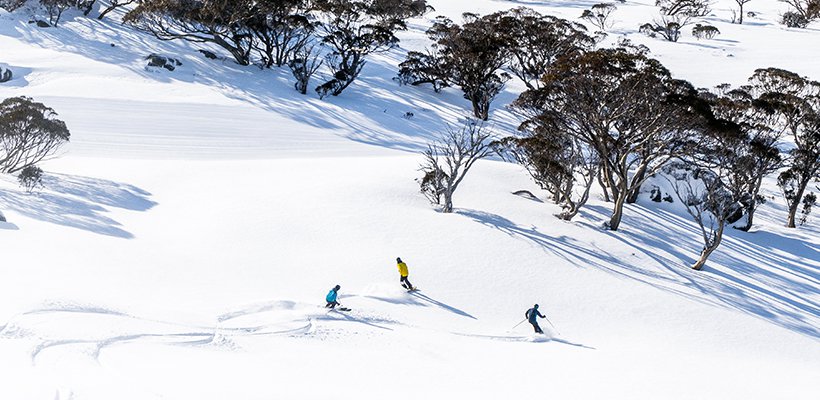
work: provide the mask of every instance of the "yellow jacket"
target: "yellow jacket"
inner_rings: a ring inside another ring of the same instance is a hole
[[[397,264],[401,276],[403,277],[407,277],[409,273],[408,274],[408,269],[407,265],[403,262],[401,262]]]

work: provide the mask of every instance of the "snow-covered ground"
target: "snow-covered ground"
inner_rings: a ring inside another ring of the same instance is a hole
[[[479,161],[456,195],[455,214],[436,213],[417,190],[419,151],[441,128],[469,112],[457,88],[437,95],[427,88],[401,87],[391,80],[404,51],[425,46],[424,28],[434,15],[492,11],[523,5],[573,20],[594,1],[433,0],[437,12],[414,22],[402,36],[404,48],[372,59],[360,80],[338,98],[321,100],[293,92],[288,71],[266,71],[202,58],[195,45],[158,41],[115,23],[69,17],[59,29],[37,29],[20,16],[0,13],[0,61],[15,70],[15,79],[0,86],[0,99],[25,94],[54,108],[73,132],[62,156],[43,165],[48,174],[44,190],[26,195],[11,176],[0,176],[0,209],[10,222],[0,224],[0,399],[248,399],[515,398],[523,396],[571,399],[814,399],[820,391],[820,231],[816,217],[799,230],[784,229],[785,207],[772,180],[753,232],[732,231],[701,273],[688,269],[700,248],[696,227],[676,205],[643,200],[628,208],[621,232],[600,229],[610,207],[596,197],[572,224],[555,219],[556,206],[511,195],[519,189],[542,193],[519,166],[495,160]],[[788,30],[775,22],[784,5],[768,0],[746,4],[759,15],[742,26],[729,24],[731,1],[719,1],[708,20],[723,32],[717,39],[697,41],[687,33],[676,45],[638,35],[637,27],[656,13],[651,0],[620,3],[608,43],[623,35],[650,48],[675,74],[700,86],[743,82],[755,68],[775,66],[820,79],[820,26]],[[510,134],[517,121],[504,108],[522,88],[514,82],[497,101],[491,118],[498,134]],[[145,70],[143,57],[152,52],[177,55],[184,64],[174,72]],[[547,336],[533,336],[526,322],[512,329],[536,301],[556,328],[543,321]],[[409,264],[411,281],[423,290],[411,295],[400,289],[394,259],[399,255]],[[354,310],[347,314],[322,309],[324,295],[334,284],[342,285],[340,302]]]

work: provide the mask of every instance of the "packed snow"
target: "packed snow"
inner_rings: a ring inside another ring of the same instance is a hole
[[[162,42],[111,20],[98,21],[69,14],[59,28],[42,29],[28,23],[26,14],[0,12],[0,61],[15,71],[14,80],[0,85],[0,98],[25,95],[54,108],[73,133],[59,157],[44,163],[45,187],[28,195],[11,175],[0,175],[0,275],[0,399],[380,399],[384,398],[731,399],[816,399],[820,390],[820,231],[816,215],[798,229],[784,228],[786,207],[772,177],[765,186],[767,199],[751,232],[731,230],[702,272],[689,269],[700,250],[699,230],[679,205],[642,200],[627,207],[622,229],[614,233],[601,228],[611,207],[597,194],[572,223],[556,219],[557,205],[511,194],[521,189],[546,197],[520,166],[497,159],[479,161],[456,194],[454,214],[438,213],[418,191],[420,150],[448,124],[455,124],[470,112],[457,87],[436,94],[428,87],[400,86],[392,80],[406,51],[426,46],[424,31],[437,14],[459,20],[464,11],[484,13],[521,6],[573,20],[597,1],[431,0],[436,12],[412,21],[399,49],[373,57],[352,87],[336,99],[295,93],[289,72],[204,59],[194,43]],[[730,24],[732,1],[719,0],[707,20],[723,32],[717,39],[699,41],[687,34],[677,44],[644,37],[636,29],[657,13],[652,0],[618,2],[607,44],[623,36],[647,46],[675,75],[707,88],[722,83],[742,84],[755,68],[775,66],[820,79],[820,28],[788,29],[777,23],[783,3],[759,0],[745,6],[758,14],[741,25]],[[505,108],[524,88],[513,81],[494,103],[490,124],[499,136],[513,134],[518,119]],[[178,56],[184,64],[174,72],[146,69],[144,57],[151,52]],[[546,335],[535,335],[523,317],[532,304],[540,303]],[[418,292],[408,293],[400,286],[395,257],[405,260]],[[324,309],[324,294],[337,283],[346,312]]]

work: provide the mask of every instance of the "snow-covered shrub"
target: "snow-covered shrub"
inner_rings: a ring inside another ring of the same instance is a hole
[[[788,27],[797,28],[806,28],[810,21],[802,14],[795,12],[789,11],[782,15],[781,23]]]
[[[27,193],[31,193],[37,188],[43,186],[42,181],[43,173],[42,169],[37,166],[33,165],[29,165],[22,169],[17,178],[20,185],[25,189]]]
[[[720,34],[720,31],[715,27],[710,25],[706,25],[696,24],[692,31],[693,36],[699,39],[712,39],[716,36]]]
[[[611,27],[611,23],[609,20],[610,15],[618,8],[614,4],[608,3],[601,3],[593,5],[589,10],[584,10],[580,18],[588,21],[601,30],[606,30]]]
[[[44,7],[48,15],[50,24],[55,27],[57,26],[64,12],[77,4],[77,0],[40,0],[40,4]]]
[[[296,81],[294,86],[297,91],[302,94],[306,94],[310,79],[322,64],[322,61],[312,46],[308,47],[306,46],[296,52],[293,57],[288,63],[288,65]]]
[[[428,144],[428,148],[424,153],[424,160],[420,169],[426,174],[420,181],[421,190],[433,204],[442,206],[442,212],[450,214],[453,210],[453,195],[459,185],[475,162],[490,155],[492,151],[489,129],[481,121],[467,120],[460,129],[448,126],[437,142]]]
[[[64,122],[58,119],[55,111],[41,103],[34,102],[30,97],[16,97],[7,99],[0,103],[0,172],[9,173],[14,173],[21,170],[27,166],[35,164],[54,154],[60,146],[69,140],[70,134]]]
[[[685,17],[661,15],[659,19],[653,21],[653,22],[644,24],[639,27],[639,32],[653,38],[659,35],[668,41],[677,42],[681,35],[682,28],[689,23],[689,17],[683,16]]]
[[[804,225],[808,220],[808,218],[812,210],[812,207],[817,204],[817,197],[813,192],[805,195],[802,201],[803,206],[801,212],[800,225]]]
[[[25,4],[27,0],[0,0],[0,8],[2,8],[10,12],[14,11],[21,7]]]

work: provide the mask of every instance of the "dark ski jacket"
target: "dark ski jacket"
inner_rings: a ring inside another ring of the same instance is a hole
[[[536,322],[536,317],[539,317],[544,318],[545,316],[540,313],[537,308],[534,307],[526,311],[525,316],[531,324]]]

